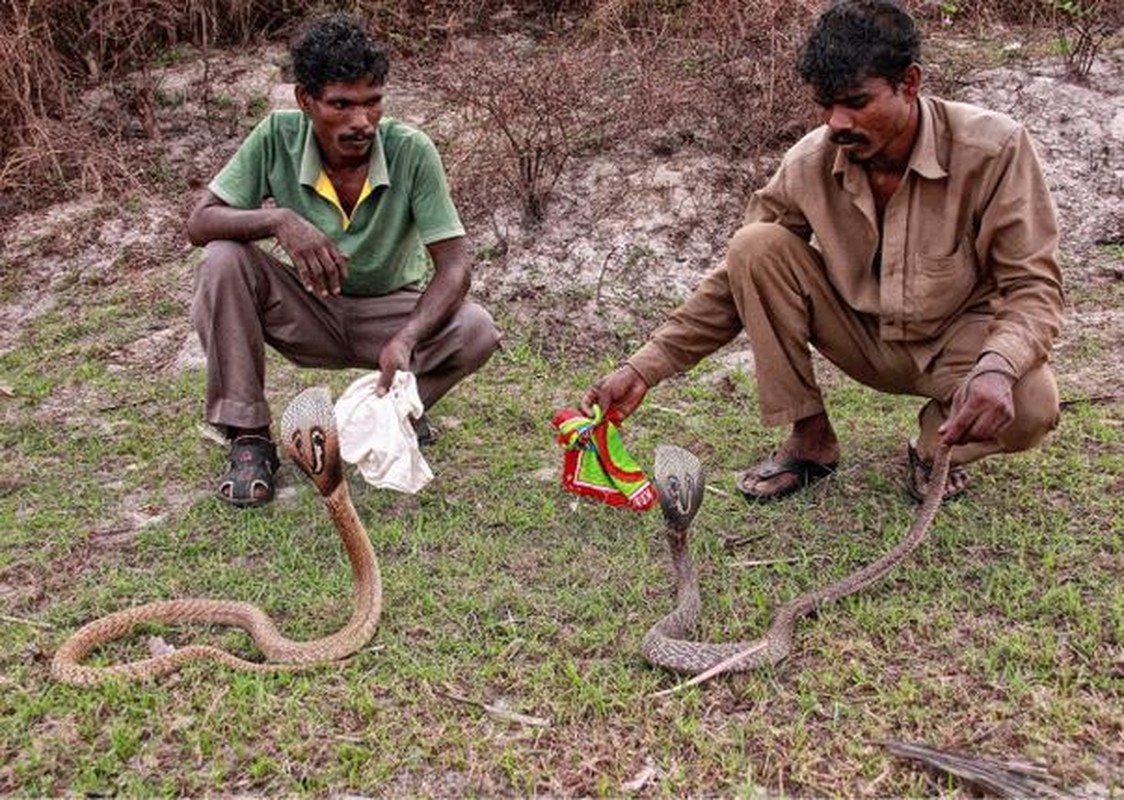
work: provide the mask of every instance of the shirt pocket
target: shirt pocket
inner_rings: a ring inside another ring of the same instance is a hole
[[[915,254],[910,292],[911,302],[910,314],[919,326],[930,328],[935,332],[942,329],[951,316],[960,311],[975,289],[978,282],[978,267],[973,238],[969,236],[963,236],[954,251],[948,254],[934,255],[919,252]]]

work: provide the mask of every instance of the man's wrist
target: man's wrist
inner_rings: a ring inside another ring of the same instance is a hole
[[[652,342],[648,342],[626,360],[625,364],[635,372],[644,382],[646,386],[650,389],[677,372],[658,345]]]
[[[633,365],[626,360],[626,361],[620,363],[617,369],[626,370],[632,374],[635,378],[640,380],[644,384],[647,389],[651,388],[645,376]]]
[[[993,351],[987,351],[979,358],[967,378],[966,382],[970,382],[976,378],[986,374],[1003,375],[1012,385],[1019,379],[1012,364],[1003,356]]]
[[[279,240],[281,232],[289,223],[292,217],[298,216],[295,212],[290,209],[283,207],[276,207],[271,209],[262,209],[267,212],[266,221],[269,235]]]

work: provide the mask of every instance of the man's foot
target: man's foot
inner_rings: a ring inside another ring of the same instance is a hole
[[[808,486],[835,471],[839,458],[839,443],[826,412],[820,412],[796,421],[787,440],[763,462],[738,476],[737,488],[749,502],[766,502],[784,497]]]
[[[218,489],[219,498],[237,507],[262,505],[271,501],[275,494],[274,475],[279,467],[276,445],[267,437],[255,435],[242,435],[234,439],[230,451],[230,466]]]
[[[839,464],[837,459],[826,462],[781,455],[780,451],[775,451],[771,456],[761,463],[741,474],[737,481],[737,488],[749,502],[770,502],[794,493],[833,473]]]
[[[438,438],[437,430],[430,423],[427,416],[423,413],[419,418],[411,418],[411,422],[414,429],[419,447],[426,447],[435,444]]]
[[[912,499],[919,503],[923,501],[929,489],[931,481],[932,461],[923,459],[916,448],[915,442],[907,443],[907,460],[905,478],[905,489]],[[963,495],[972,480],[962,465],[950,466],[944,492],[944,501],[952,500]]]

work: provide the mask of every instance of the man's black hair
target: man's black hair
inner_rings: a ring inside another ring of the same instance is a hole
[[[324,86],[332,82],[347,83],[368,79],[379,85],[385,83],[389,67],[389,61],[385,49],[368,34],[355,18],[345,14],[334,14],[315,19],[301,31],[291,46],[291,53],[296,82],[314,97],[319,97]]]
[[[821,96],[829,98],[835,97],[868,77],[881,77],[897,88],[910,64],[920,62],[920,35],[910,15],[895,0],[835,0],[816,20],[802,48],[797,65],[799,76]]]

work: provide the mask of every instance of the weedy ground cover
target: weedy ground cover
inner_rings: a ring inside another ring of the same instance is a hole
[[[438,478],[413,498],[374,490],[351,477],[354,498],[382,563],[386,612],[372,643],[343,666],[261,678],[198,664],[160,683],[75,690],[49,681],[48,661],[62,638],[92,617],[148,600],[202,595],[260,603],[293,638],[323,636],[347,619],[350,574],[336,534],[303,476],[285,463],[275,504],[239,513],[211,496],[226,453],[199,432],[203,370],[183,358],[194,258],[179,229],[189,199],[262,112],[280,71],[242,97],[247,60],[270,65],[253,40],[281,31],[277,5],[212,2],[144,5],[179,22],[131,25],[128,4],[69,4],[48,37],[36,3],[0,20],[1,209],[40,208],[0,250],[0,335],[0,794],[353,794],[379,796],[617,795],[776,795],[923,796],[964,790],[890,755],[882,743],[894,739],[1041,763],[1068,788],[1119,794],[1124,786],[1124,451],[1119,380],[1120,240],[1110,229],[1071,238],[1111,194],[1112,152],[1068,134],[1052,138],[1048,157],[1067,156],[1058,137],[1096,163],[1090,193],[1071,196],[1063,257],[1072,315],[1055,359],[1066,407],[1060,427],[1039,450],[976,466],[970,496],[941,510],[929,541],[879,585],[799,623],[794,656],[776,669],[729,677],[662,699],[650,695],[677,682],[636,655],[644,631],[673,605],[660,519],[593,505],[563,493],[549,418],[638,344],[673,305],[701,250],[713,262],[747,192],[806,122],[785,64],[810,4],[490,3],[373,4],[367,9],[419,63],[397,61],[393,100],[435,132],[477,242],[478,287],[508,333],[504,350],[435,410],[442,437],[428,455]],[[784,503],[750,509],[734,492],[734,474],[775,447],[779,434],[758,424],[754,380],[744,361],[719,357],[658,388],[624,428],[629,450],[648,468],[655,445],[670,441],[700,455],[711,481],[692,545],[702,578],[705,638],[753,639],[779,604],[879,556],[906,530],[913,512],[896,479],[918,401],[869,393],[820,365],[845,455],[838,475]],[[569,51],[549,106],[501,104],[499,118],[514,136],[497,138],[488,98],[506,98],[512,81],[482,32],[533,54],[539,79]],[[1020,66],[1006,29],[985,39],[937,41],[930,74],[941,89],[966,84],[980,63]],[[1016,20],[1053,25],[1038,1],[919,4],[931,32]],[[144,633],[179,644],[206,641],[255,657],[245,635],[220,629],[156,627],[96,655],[107,662],[145,655]],[[656,202],[681,193],[696,215],[670,220],[667,240],[613,217],[628,198]],[[536,141],[555,148],[564,178],[525,183],[494,179],[502,163]],[[325,382],[337,394],[358,374],[301,372],[271,358],[268,391],[276,413],[304,386]],[[581,173],[593,157],[654,162],[674,168],[640,187],[627,170]],[[247,53],[197,52],[202,65],[175,62],[216,20]],[[571,105],[576,115],[558,137],[537,141],[540,121]],[[554,251],[530,251],[568,221],[577,230]],[[94,67],[101,71],[100,100],[76,95]],[[490,90],[469,102],[464,75]],[[104,14],[93,27],[81,16],[97,5]],[[505,259],[523,270],[505,284]],[[675,184],[684,163],[703,168]],[[595,236],[619,223],[616,243]]]
[[[1043,449],[979,466],[971,497],[942,509],[929,542],[880,585],[800,623],[794,657],[777,669],[724,678],[667,699],[649,696],[676,681],[638,659],[639,638],[672,604],[658,514],[640,515],[577,501],[558,486],[560,452],[550,437],[549,412],[575,400],[609,361],[544,359],[531,341],[515,333],[495,360],[438,408],[442,439],[428,454],[438,478],[414,498],[376,490],[352,479],[356,502],[383,566],[386,615],[371,644],[344,666],[261,678],[201,665],[159,683],[76,690],[49,681],[48,658],[65,635],[91,617],[146,600],[194,595],[242,599],[261,604],[295,637],[315,637],[346,619],[351,578],[336,535],[307,481],[289,464],[281,469],[281,498],[267,509],[238,513],[209,496],[226,454],[198,433],[201,370],[155,376],[120,360],[121,347],[184,309],[139,301],[191,274],[187,261],[160,276],[105,293],[75,281],[0,360],[5,382],[0,475],[0,598],[0,789],[19,794],[357,793],[375,795],[553,794],[618,795],[639,775],[648,775],[644,793],[671,795],[784,793],[927,795],[938,787],[926,774],[892,758],[878,742],[890,739],[971,746],[981,752],[1039,760],[1070,783],[1120,781],[1107,767],[1119,754],[1124,545],[1120,404],[1077,403]],[[893,476],[917,403],[870,393],[825,370],[847,457],[837,476],[787,503],[750,509],[733,492],[733,473],[775,443],[775,433],[757,424],[752,376],[712,365],[662,386],[625,427],[629,447],[647,466],[655,444],[670,441],[697,452],[711,476],[693,544],[703,579],[705,637],[753,638],[779,602],[877,557],[906,529],[913,511]],[[300,373],[279,361],[271,364],[270,396],[278,409],[303,386],[324,381],[338,393],[354,373]],[[252,657],[254,649],[239,632],[153,628],[172,642],[210,641]],[[99,653],[105,661],[143,656],[143,636]]]

